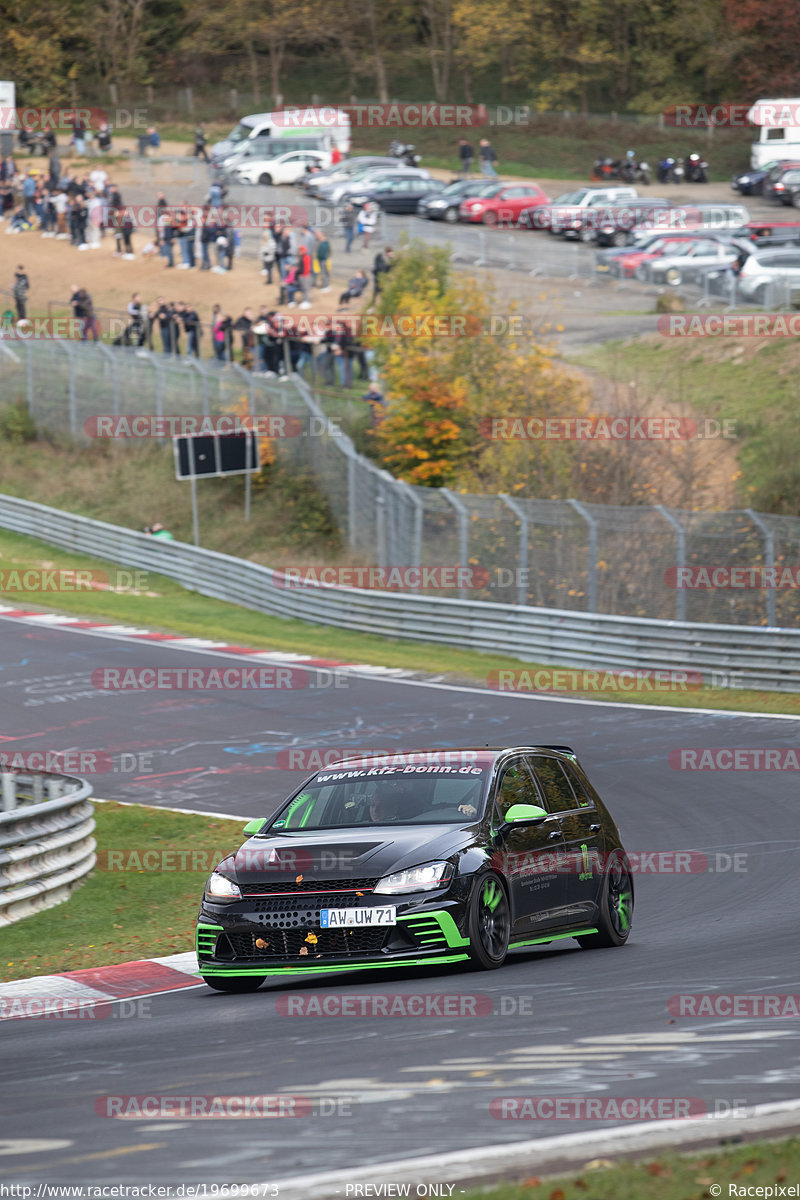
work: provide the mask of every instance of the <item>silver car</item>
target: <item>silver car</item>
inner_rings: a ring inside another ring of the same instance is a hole
[[[399,164],[392,168],[373,168],[355,174],[347,180],[318,189],[317,196],[322,202],[334,205],[347,202],[349,196],[370,189],[379,182],[401,178],[430,179],[429,172],[418,168],[405,167]]]
[[[739,294],[744,298],[759,304],[777,305],[792,302],[792,292],[796,295],[800,289],[800,249],[780,249],[776,250],[758,250],[747,258],[740,271],[738,285]]]
[[[674,286],[697,281],[705,273],[716,270],[720,270],[733,265],[742,248],[728,241],[699,238],[691,242],[682,244],[675,252],[666,253],[648,264],[647,277],[654,283],[665,283]]]

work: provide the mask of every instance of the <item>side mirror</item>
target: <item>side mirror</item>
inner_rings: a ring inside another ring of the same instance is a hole
[[[243,833],[247,835],[255,835],[259,833],[266,823],[266,818],[258,818],[248,822],[243,829]]]
[[[520,803],[511,806],[505,816],[505,825],[536,825],[542,823],[549,815],[545,809],[535,805]]]

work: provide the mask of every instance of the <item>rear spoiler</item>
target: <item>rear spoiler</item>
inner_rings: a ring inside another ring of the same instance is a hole
[[[577,755],[572,747],[564,745],[547,745],[540,748],[553,750],[564,754],[577,761]]]

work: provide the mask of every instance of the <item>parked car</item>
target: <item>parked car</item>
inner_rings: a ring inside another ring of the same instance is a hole
[[[776,203],[791,204],[791,185],[800,178],[800,162],[780,162],[766,172],[762,187],[762,193],[765,200]]]
[[[323,202],[336,205],[349,202],[350,195],[362,193],[385,180],[430,178],[429,172],[419,168],[411,168],[395,162],[395,167],[371,168],[353,174],[349,179],[320,188],[317,193],[317,198]]]
[[[330,138],[310,137],[291,139],[281,139],[266,136],[237,142],[224,156],[214,159],[211,164],[216,176],[230,177],[236,168],[254,161],[275,158],[291,152],[301,152],[308,151],[325,153],[325,166],[329,164],[331,156]]]
[[[733,233],[738,239],[751,241],[756,247],[771,248],[780,248],[784,246],[800,244],[800,222],[761,222],[753,220]]]
[[[414,178],[387,179],[370,188],[350,194],[349,202],[358,208],[370,201],[374,202],[385,212],[400,214],[415,213],[421,201],[432,194],[437,194],[442,191],[445,185],[442,181],[424,177]]]
[[[773,185],[774,193],[773,198],[779,200],[783,205],[800,208],[800,168],[793,168],[785,171]]]
[[[665,283],[675,287],[686,283],[697,282],[704,273],[732,266],[743,247],[728,239],[713,239],[701,237],[679,247],[671,248],[647,265],[646,273],[649,280],[655,283]]]
[[[355,174],[369,168],[395,169],[398,165],[397,159],[389,156],[360,156],[355,158],[348,159],[317,174],[312,179],[300,181],[310,194],[315,194],[322,187],[352,178]]]
[[[783,160],[773,160],[756,169],[751,169],[740,173],[734,176],[731,183],[732,189],[743,195],[762,195],[764,180],[769,172],[779,167],[800,167],[800,161],[788,160]]]
[[[430,220],[444,220],[448,222],[456,222],[459,218],[459,206],[466,197],[479,195],[497,185],[488,183],[484,178],[480,180],[458,180],[448,185],[439,193],[420,200],[417,210],[418,215]]]
[[[516,227],[520,224],[520,214],[550,203],[549,197],[535,184],[492,184],[486,192],[465,198],[459,206],[459,220],[494,226]]]
[[[630,278],[635,276],[641,279],[648,278],[645,271],[637,273],[636,269],[668,252],[676,254],[684,252],[695,239],[689,235],[684,234],[680,236],[654,236],[641,247],[629,246],[613,254],[599,254],[596,266],[598,272],[606,271],[619,278]]]
[[[791,290],[800,290],[800,249],[796,250],[778,250],[758,251],[751,254],[743,265],[739,274],[739,292],[742,297],[760,304],[770,302],[785,303],[785,295],[776,288],[770,297],[771,285],[784,284]]]
[[[634,234],[645,229],[649,232],[668,229],[668,219],[664,212],[672,208],[672,202],[664,198],[654,197],[640,200],[635,199],[605,207],[591,207],[585,210],[585,219],[588,228],[593,228],[594,240],[598,246],[614,246],[621,247],[631,244]]]
[[[579,189],[571,194],[571,199],[554,203],[550,207],[547,228],[552,235],[559,234],[569,238],[577,237],[586,242],[593,240],[594,230],[590,225],[591,218],[587,218],[587,210],[605,208],[639,198],[636,188],[627,185],[623,186]]]
[[[322,151],[293,151],[274,158],[264,159],[246,160],[230,170],[229,175],[233,183],[259,184],[264,186],[293,184],[305,174],[310,165],[325,167],[330,163],[330,153]]]

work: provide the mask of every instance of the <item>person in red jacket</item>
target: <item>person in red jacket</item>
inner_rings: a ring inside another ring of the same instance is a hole
[[[303,295],[303,301],[300,306],[302,308],[311,308],[312,259],[304,244],[298,247],[298,269],[297,276]]]

